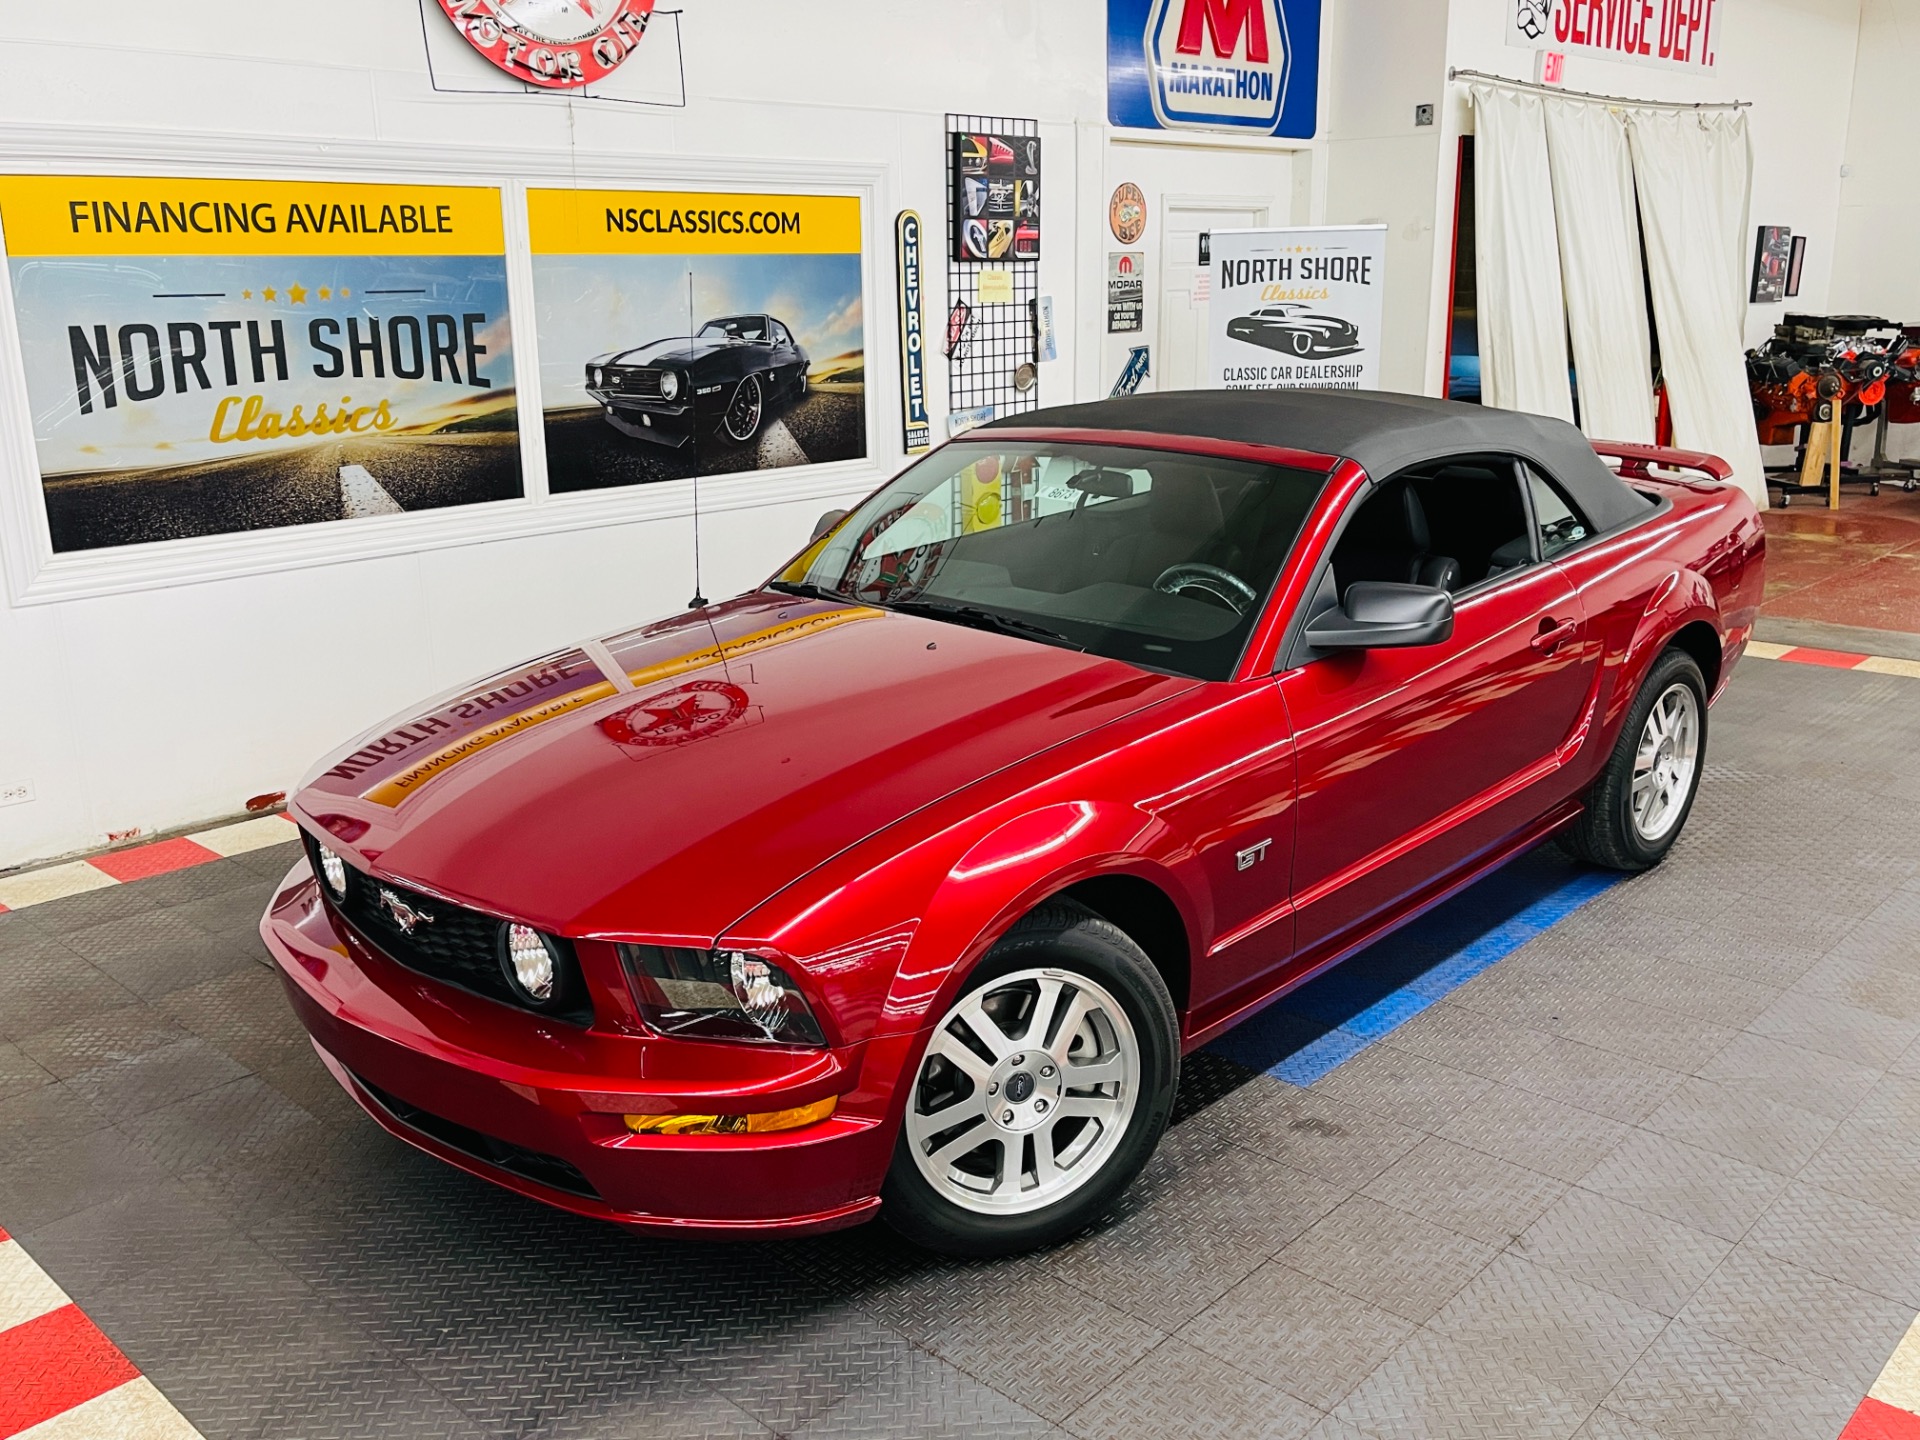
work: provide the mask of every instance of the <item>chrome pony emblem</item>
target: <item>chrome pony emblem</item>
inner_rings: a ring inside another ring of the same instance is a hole
[[[382,887],[379,892],[379,905],[386,911],[403,934],[411,935],[419,925],[434,923],[435,917],[430,913],[414,908],[390,889]]]

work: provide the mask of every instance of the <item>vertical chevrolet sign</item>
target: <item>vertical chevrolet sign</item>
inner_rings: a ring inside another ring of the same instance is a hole
[[[922,227],[919,215],[914,210],[902,210],[896,221],[896,246],[904,450],[910,454],[924,451],[930,447],[930,427],[925,395],[922,281]]]

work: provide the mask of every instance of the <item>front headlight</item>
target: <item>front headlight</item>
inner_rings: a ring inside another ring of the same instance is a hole
[[[303,833],[301,837],[306,845],[310,861],[328,896],[336,902],[343,902],[346,898],[348,882],[348,868],[342,857],[310,835]]]
[[[660,383],[662,397],[670,401],[676,399],[681,390],[681,380],[678,374],[670,370],[662,371]]]
[[[588,376],[590,385],[596,388],[604,388],[605,382],[605,371],[599,367],[589,367]]]
[[[509,923],[501,926],[500,951],[502,970],[509,986],[522,1001],[536,1007],[544,1007],[552,1002],[558,990],[561,964],[556,945],[549,937],[525,925]]]
[[[753,1040],[812,1046],[825,1045],[824,1035],[804,996],[784,969],[765,957],[742,951],[702,951],[684,948],[623,944],[619,948],[632,992],[647,1024],[661,1033],[691,1037]]]

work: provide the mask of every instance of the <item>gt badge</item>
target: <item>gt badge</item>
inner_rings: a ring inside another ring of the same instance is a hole
[[[420,925],[434,923],[435,915],[415,908],[390,889],[383,887],[379,891],[379,905],[390,917],[403,934],[411,936]]]
[[[1236,867],[1238,871],[1245,871],[1264,858],[1271,844],[1270,836],[1236,852]]]
[[[603,80],[638,47],[654,9],[655,0],[438,0],[448,18],[479,53],[513,78],[545,88],[572,89]]]

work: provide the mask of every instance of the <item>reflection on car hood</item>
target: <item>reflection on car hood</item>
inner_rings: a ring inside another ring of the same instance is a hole
[[[730,348],[730,342],[674,337],[652,341],[646,344],[596,358],[588,364],[653,365],[664,363],[691,364],[716,351]]]
[[[793,879],[894,821],[1006,766],[1199,683],[1044,644],[880,610],[760,594],[546,657],[478,684],[358,742],[294,798],[297,817],[345,839],[359,858],[444,896],[578,935],[636,932],[709,938]]]

